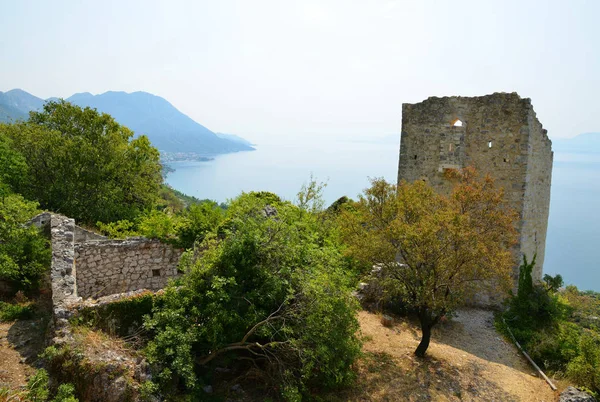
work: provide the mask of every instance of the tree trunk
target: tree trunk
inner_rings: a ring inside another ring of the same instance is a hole
[[[427,350],[429,346],[431,335],[431,330],[435,322],[430,316],[428,312],[424,309],[420,309],[419,314],[419,319],[421,324],[422,334],[422,339],[414,353],[419,357],[424,357]]]

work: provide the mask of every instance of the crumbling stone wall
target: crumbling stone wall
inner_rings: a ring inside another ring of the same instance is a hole
[[[72,330],[69,319],[83,309],[99,308],[112,302],[125,298],[144,294],[140,289],[156,290],[165,286],[168,278],[177,275],[177,264],[182,252],[169,245],[143,238],[123,240],[109,240],[102,236],[76,226],[74,220],[61,215],[45,212],[33,218],[29,223],[40,228],[49,236],[52,250],[50,276],[52,295],[53,318],[49,333],[51,344],[68,346],[49,360],[49,369],[59,380],[73,382],[82,398],[92,401],[141,401],[139,386],[150,378],[150,370],[145,360],[136,358],[120,350],[98,349]],[[109,296],[103,299],[82,301],[80,296],[87,297],[105,294],[120,293],[123,287],[127,290],[139,290],[129,293]]]
[[[537,119],[530,99],[521,97],[515,93],[497,93],[479,97],[432,97],[418,104],[402,104],[402,128],[398,180],[412,181],[421,179],[428,182],[440,192],[450,192],[451,184],[443,177],[444,170],[450,168],[460,169],[472,165],[480,172],[494,177],[497,185],[504,188],[507,201],[519,214],[520,219],[517,223],[519,242],[515,247],[515,268],[513,275],[515,282],[518,277],[518,267],[524,254],[529,260],[537,253],[537,261],[533,275],[536,280],[541,280],[543,267],[549,206],[553,154],[547,133]]]
[[[102,240],[82,242],[75,245],[75,258],[77,266],[77,283],[79,295],[84,298],[105,296],[107,295],[141,289],[158,290],[165,287],[169,279],[178,276],[177,266],[182,251],[159,241],[140,238],[123,240]]]
[[[29,223],[42,229],[50,237],[52,250],[51,278],[53,305],[62,311],[74,302],[78,302],[83,298],[97,297],[144,289],[156,291],[165,287],[170,279],[178,276],[177,266],[183,251],[168,244],[144,238],[132,238],[124,240],[112,240],[91,231],[78,227],[71,218],[48,212],[44,212],[31,219]]]
[[[51,278],[52,300],[54,307],[66,307],[70,303],[78,300],[76,277],[76,271],[74,261],[74,230],[75,224],[74,219],[59,215],[52,214],[50,217],[50,225],[52,256],[51,263],[51,270],[50,274]]]
[[[52,304],[53,318],[51,334],[53,344],[61,344],[73,340],[68,320],[72,314],[71,308],[82,300],[77,294],[76,272],[74,254],[75,231],[76,226],[74,220],[65,216],[44,212],[31,219],[28,223],[41,229],[49,238],[52,252],[50,272],[50,286],[52,294]]]

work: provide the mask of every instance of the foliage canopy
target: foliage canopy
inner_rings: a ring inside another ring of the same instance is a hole
[[[515,336],[535,361],[545,369],[559,375],[566,376],[580,387],[584,387],[597,396],[600,392],[600,325],[597,320],[600,313],[600,294],[593,292],[581,292],[573,285],[561,290],[562,278],[559,274],[555,276],[545,275],[543,284],[535,284],[530,276],[535,263],[535,258],[529,263],[525,257],[520,269],[520,287],[517,295],[510,300],[509,308],[503,315]]]
[[[158,152],[143,135],[132,140],[133,134],[129,129],[120,125],[110,116],[89,108],[81,108],[64,101],[49,101],[41,112],[31,112],[29,121],[0,126],[0,137],[9,137],[13,148],[21,154],[27,163],[29,180],[16,185],[15,190],[29,199],[37,200],[42,208],[65,214],[83,223],[93,224],[98,221],[107,222],[135,217],[140,211],[153,206],[157,199],[162,181]]]
[[[26,200],[18,194],[9,194],[0,197],[0,279],[10,282],[15,290],[32,290],[38,287],[44,271],[50,266],[50,252],[46,239],[42,236],[37,228],[25,226],[25,223],[37,213],[37,204]]]
[[[287,202],[281,202],[265,193],[241,194],[228,208],[227,224],[218,236],[214,233],[207,235],[202,243],[184,259],[185,275],[179,283],[168,288],[161,303],[157,304],[146,324],[156,335],[149,345],[148,353],[152,361],[161,367],[158,378],[165,389],[177,382],[181,388],[198,393],[203,376],[211,365],[238,361],[263,379],[266,392],[275,392],[292,401],[313,386],[335,386],[347,383],[354,377],[350,367],[360,351],[360,343],[357,337],[356,303],[350,294],[351,284],[344,270],[345,262],[333,237],[320,224],[316,217]]]
[[[388,297],[399,299],[418,314],[423,332],[422,341],[415,353],[422,357],[428,346],[431,329],[441,317],[451,312],[483,286],[509,288],[513,261],[510,249],[516,239],[513,225],[514,213],[504,206],[502,190],[494,188],[493,181],[489,176],[480,181],[473,169],[468,168],[461,172],[454,172],[452,178],[457,179],[452,195],[446,196],[437,193],[423,181],[417,181],[411,184],[404,182],[397,186],[388,183],[381,179],[372,179],[372,184],[352,207],[344,210],[339,219],[343,238],[349,247],[348,252],[357,259],[380,269],[377,279]]]

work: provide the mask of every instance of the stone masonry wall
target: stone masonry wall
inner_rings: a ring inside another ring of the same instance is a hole
[[[553,163],[553,153],[551,149],[551,143],[532,109],[529,118],[529,125],[530,129],[529,136],[528,161],[525,182],[524,208],[522,216],[523,224],[521,231],[521,252],[530,259],[537,253],[536,265],[534,266],[533,277],[541,280],[543,273],[543,267],[545,251],[551,184],[551,174]]]
[[[178,276],[177,266],[182,251],[159,241],[140,238],[124,240],[100,240],[83,242],[75,244],[75,257],[77,268],[77,283],[79,296],[84,298],[105,296],[107,295],[141,289],[158,290],[165,287],[169,279]]]
[[[50,274],[51,278],[52,300],[54,308],[66,306],[72,302],[78,301],[76,277],[76,270],[74,262],[74,230],[75,224],[74,219],[59,215],[52,214],[50,221],[51,245],[52,251],[51,270]]]
[[[514,251],[515,261],[514,280],[518,279],[518,269],[523,253],[530,260],[537,252],[537,262],[533,279],[541,280],[544,257],[546,233],[549,207],[552,159],[551,141],[537,119],[530,100],[515,93],[496,93],[492,95],[477,97],[432,97],[418,104],[402,104],[402,128],[398,180],[412,181],[421,179],[428,182],[439,191],[450,192],[451,184],[442,176],[445,169],[473,166],[481,173],[490,175],[495,178],[497,186],[503,187],[508,204],[519,213],[520,220],[517,224],[520,240]],[[459,120],[462,124],[454,124]]]

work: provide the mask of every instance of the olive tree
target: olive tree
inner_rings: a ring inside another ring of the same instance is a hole
[[[422,180],[411,183],[402,182],[399,186],[390,184],[381,179],[375,179],[359,200],[341,214],[339,221],[343,238],[348,245],[348,252],[358,260],[381,267],[380,282],[386,296],[400,300],[418,315],[422,331],[422,339],[415,352],[416,356],[424,356],[429,345],[432,327],[444,316],[452,312],[470,295],[484,288],[508,289],[510,282],[510,273],[514,262],[510,248],[515,239],[514,212],[508,209],[504,202],[502,190],[494,187],[493,179],[487,177],[480,180],[473,169],[468,168],[461,172],[451,172],[456,184],[451,194],[447,196],[438,193]]]

